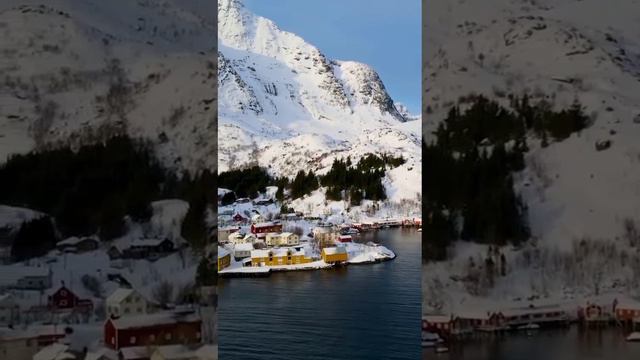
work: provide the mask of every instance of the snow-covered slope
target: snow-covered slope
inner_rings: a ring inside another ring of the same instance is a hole
[[[196,169],[213,165],[216,146],[215,111],[215,10],[211,1],[201,0],[180,1],[176,0],[105,1],[93,0],[6,0],[0,6],[0,50],[0,162],[9,155],[58,144],[74,144],[97,140],[115,133],[123,133],[151,140],[156,146],[159,156],[169,165],[174,165],[179,169]]]
[[[386,152],[404,156],[408,161],[403,167],[405,177],[411,177],[416,184],[420,184],[420,121],[406,116],[398,111],[377,73],[368,65],[351,61],[337,61],[329,59],[318,49],[294,34],[279,29],[272,21],[253,14],[239,0],[223,0],[218,2],[219,148],[219,170],[223,171],[250,163],[256,163],[269,168],[276,174],[292,176],[300,169],[322,170],[331,164],[334,158],[350,155],[355,158],[367,153]]]
[[[596,122],[590,128],[567,140],[542,149],[532,140],[528,168],[520,184],[528,204],[533,235],[551,242],[569,245],[574,236],[614,237],[620,233],[622,219],[640,215],[640,175],[639,166],[640,142],[640,125],[632,120],[640,113],[640,42],[636,34],[640,26],[640,2],[633,0],[618,1],[615,6],[602,7],[602,2],[595,0],[569,1],[535,0],[492,0],[488,2],[428,0],[426,26],[427,55],[425,107],[432,113],[425,116],[425,135],[429,141],[434,126],[446,115],[446,111],[462,96],[474,93],[505,100],[506,95],[528,93],[537,99],[545,97],[559,107],[565,107],[578,98]],[[596,152],[595,141],[612,140],[612,148]]]
[[[426,56],[425,72],[426,90],[424,97],[426,141],[433,141],[433,128],[446,116],[446,111],[462,97],[472,93],[484,95],[508,105],[507,95],[527,93],[536,100],[544,98],[559,108],[566,107],[578,98],[594,121],[589,128],[542,149],[539,140],[531,139],[526,169],[519,176],[516,185],[527,204],[532,237],[536,238],[542,261],[520,261],[528,252],[504,250],[515,274],[496,284],[493,294],[501,298],[553,292],[576,287],[579,282],[552,275],[556,273],[583,272],[603,280],[597,288],[635,286],[638,269],[630,270],[624,261],[615,269],[580,264],[597,256],[581,257],[576,252],[576,241],[586,238],[613,242],[617,248],[612,254],[595,251],[600,257],[593,261],[620,263],[619,257],[637,253],[623,233],[624,223],[640,222],[640,41],[636,33],[640,27],[640,3],[636,0],[620,0],[610,7],[599,0],[511,0],[469,1],[427,0],[425,26]],[[464,266],[470,256],[485,256],[487,248],[461,243],[451,252],[456,259],[447,263],[427,265],[425,281],[465,275]],[[611,148],[596,151],[595,142],[610,139]],[[544,293],[539,285],[542,270],[554,280],[546,282]],[[578,291],[597,292],[595,286],[586,286]],[[555,266],[551,266],[548,259],[555,259]],[[561,270],[558,264],[566,264],[567,268]],[[567,256],[572,257],[561,261],[556,259]],[[431,283],[424,288],[434,289]],[[425,290],[428,298],[433,293]]]

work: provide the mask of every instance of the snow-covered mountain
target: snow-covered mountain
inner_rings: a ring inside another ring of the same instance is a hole
[[[275,174],[291,176],[301,169],[323,170],[329,166],[334,158],[350,156],[357,158],[367,153],[391,153],[404,156],[408,162],[388,177],[401,191],[396,192],[396,198],[408,197],[415,198],[416,192],[420,192],[421,127],[419,121],[398,110],[375,70],[366,64],[350,61],[338,61],[327,58],[321,51],[298,36],[280,29],[271,21],[252,13],[238,0],[220,0],[218,4],[218,16],[219,166],[220,171],[252,163],[267,167]]]
[[[511,0],[470,1],[426,0],[424,39],[427,43],[424,74],[425,88],[423,104],[425,115],[425,140],[432,141],[434,128],[446,115],[447,110],[462,97],[473,93],[499,100],[508,106],[508,94],[521,95],[526,92],[535,99],[545,98],[559,108],[567,108],[576,98],[582,103],[593,120],[593,125],[563,141],[541,148],[539,140],[530,139],[526,170],[519,175],[516,186],[527,204],[532,235],[545,250],[557,248],[575,255],[574,241],[578,239],[613,240],[619,248],[606,263],[619,263],[618,251],[630,251],[624,233],[624,222],[640,222],[640,58],[640,2],[636,0],[619,0],[614,5],[595,0]],[[554,291],[573,284],[544,271],[565,271],[544,263],[520,268],[520,275],[497,285],[496,296],[525,295],[534,288]],[[631,270],[623,264],[618,268],[590,265],[589,269],[603,272],[608,285],[631,285]],[[486,253],[486,248],[454,248],[457,260]],[[597,151],[595,143],[602,140],[611,140],[611,148]],[[514,267],[522,266],[521,252],[515,252],[510,259]],[[437,274],[440,268],[432,265],[424,274]],[[450,274],[459,270],[451,264],[443,265]],[[552,279],[545,285],[539,285],[546,275]],[[590,274],[587,268],[581,268],[583,273]]]
[[[168,164],[180,169],[197,169],[214,166],[216,149],[215,104],[215,9],[212,1],[204,0],[114,0],[110,1],[90,0],[5,0],[0,5],[0,50],[0,161],[4,161],[8,155],[59,144],[63,145],[94,141],[114,133],[125,132],[132,136],[150,139],[156,146],[158,155]]]

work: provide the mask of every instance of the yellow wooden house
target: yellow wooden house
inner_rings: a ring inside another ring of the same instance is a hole
[[[218,260],[217,264],[218,272],[231,265],[231,254],[226,249],[222,247],[218,247]]]
[[[291,248],[277,248],[275,249],[253,250],[251,253],[251,262],[252,266],[268,266],[291,265],[309,263],[313,261],[310,257],[306,256],[304,249],[298,250]]]
[[[323,259],[325,263],[340,263],[348,261],[348,255],[345,247],[341,246],[339,247],[329,247],[323,248],[321,254]]]

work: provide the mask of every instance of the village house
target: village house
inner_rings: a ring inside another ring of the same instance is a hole
[[[97,250],[99,246],[99,241],[94,237],[71,237],[56,243],[56,249],[62,252],[80,253]]]
[[[106,300],[106,312],[108,317],[116,317],[114,318],[140,315],[148,313],[150,307],[148,302],[140,293],[133,289],[129,288],[117,288]]]
[[[199,344],[201,341],[201,319],[196,313],[181,313],[161,312],[163,313],[149,314],[118,318],[119,319],[110,318],[105,322],[104,329],[104,344],[114,350],[118,350],[129,347],[178,344]]]
[[[229,266],[230,266],[231,262],[231,257],[230,253],[226,249],[222,247],[218,247],[217,266],[218,271],[220,271],[224,269]]]
[[[278,223],[272,222],[265,222],[261,223],[251,224],[251,233],[259,237],[263,237],[267,235],[265,234],[272,233],[278,233],[282,232],[282,225]]]
[[[293,248],[276,248],[278,249],[260,250],[253,250],[251,253],[251,266],[272,266],[289,265],[309,263],[313,261],[310,257],[308,257],[303,249],[297,250]]]
[[[587,322],[594,323],[603,323],[608,322],[612,317],[614,315],[606,311],[605,307],[599,304],[593,303],[587,303],[586,307],[578,309],[578,317],[583,320]]]
[[[616,320],[626,325],[632,325],[633,321],[637,321],[640,320],[640,301],[635,300],[630,298],[624,298],[619,300],[615,298],[613,305],[614,313]]]
[[[43,290],[51,288],[52,284],[52,273],[50,269],[45,267],[19,266],[0,266],[0,289],[6,289],[10,288],[22,290]]]
[[[352,241],[352,236],[347,234],[341,235],[343,234],[339,235],[337,241],[341,243],[353,242]]]
[[[79,351],[72,350],[70,346],[66,344],[60,343],[54,343],[43,348],[33,356],[33,360],[82,360],[86,358],[83,353]]]
[[[466,309],[456,316],[464,323],[469,324],[469,326],[475,330],[484,331],[495,331],[504,329],[507,327],[505,317],[501,312]]]
[[[246,234],[238,232],[231,234],[228,236],[229,243],[234,244],[253,243],[257,240],[256,239],[255,235],[251,234]]]
[[[285,232],[283,233],[267,233],[265,239],[265,243],[269,246],[295,246],[300,244],[299,236],[290,232]]]
[[[256,224],[265,222],[267,221],[265,217],[260,214],[254,214],[251,218],[251,220],[252,224]]]
[[[135,240],[131,243],[129,248],[124,250],[124,257],[127,258],[139,259],[146,258],[153,256],[168,254],[174,251],[174,243],[168,239],[164,238],[162,239],[139,239]]]
[[[219,227],[218,234],[218,238],[222,241],[224,241],[229,238],[231,234],[236,233],[240,231],[240,227],[236,226],[228,226],[220,228]]]
[[[159,346],[152,350],[150,360],[218,360],[217,351],[217,347],[212,345],[197,345],[193,346],[177,345],[168,345],[164,346]]]
[[[63,282],[61,287],[51,295],[48,298],[48,307],[51,312],[72,311],[87,314],[93,312],[93,304],[91,300],[87,299],[81,299],[69,289],[65,287]]]
[[[348,255],[346,249],[342,246],[337,247],[329,247],[323,248],[321,253],[322,259],[325,263],[329,264],[342,263],[346,262],[348,259]]]
[[[20,321],[20,307],[12,295],[7,293],[0,295],[0,326],[6,326],[16,324]]]
[[[240,214],[238,213],[237,213],[233,215],[232,220],[237,223],[247,223],[248,221],[248,219]]]
[[[234,246],[234,258],[237,260],[250,257],[252,253],[250,252],[254,250],[253,244],[249,243],[242,243]]]
[[[505,324],[512,327],[525,326],[523,325],[535,324],[566,323],[569,319],[568,315],[565,310],[556,305],[538,306],[538,307],[531,305],[527,307],[507,309],[502,312],[505,320]]]
[[[422,330],[446,336],[449,335],[457,335],[468,334],[472,332],[473,328],[470,322],[459,317],[451,315],[423,315],[422,320]]]
[[[50,345],[65,337],[64,327],[51,325],[38,325],[23,329],[0,328],[0,359],[32,359],[35,354],[45,347]]]

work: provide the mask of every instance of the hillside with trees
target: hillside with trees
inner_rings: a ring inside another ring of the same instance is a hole
[[[527,206],[514,189],[514,175],[525,168],[524,156],[529,150],[527,141],[539,141],[542,147],[548,146],[550,142],[563,140],[589,126],[589,119],[576,101],[569,109],[554,111],[550,105],[543,101],[531,105],[527,94],[521,98],[513,97],[511,101],[511,110],[481,96],[466,99],[471,104],[463,112],[459,106],[451,108],[446,118],[435,131],[436,140],[432,143],[423,145],[424,172],[430,174],[424,178],[424,212],[427,218],[424,227],[423,259],[428,260],[445,260],[448,246],[458,239],[493,245],[518,244],[529,238],[529,228],[527,222]]]

